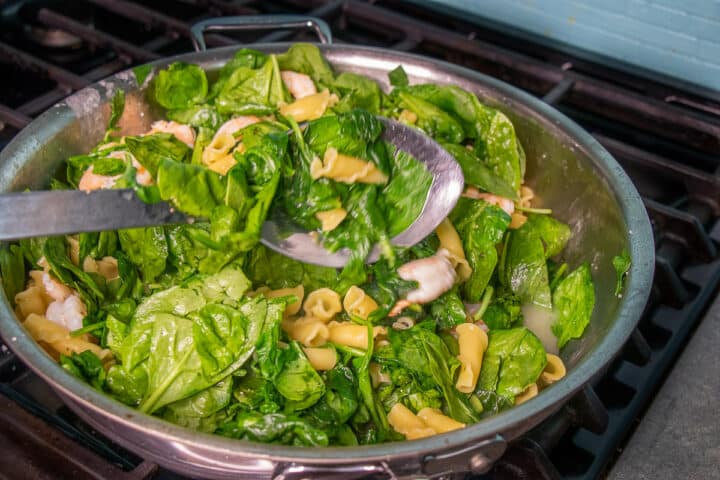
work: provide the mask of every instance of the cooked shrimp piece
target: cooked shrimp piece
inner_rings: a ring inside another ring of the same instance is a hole
[[[121,176],[112,176],[100,175],[93,173],[93,166],[91,165],[83,174],[78,185],[78,189],[84,191],[89,192],[95,190],[112,188],[117,180]]]
[[[72,290],[68,287],[63,284],[56,279],[47,272],[43,272],[42,276],[42,280],[43,286],[46,292],[53,300],[58,301],[63,301],[72,294]]]
[[[452,288],[457,278],[457,275],[449,258],[451,254],[445,249],[440,249],[435,255],[406,263],[398,268],[398,275],[405,280],[418,282],[418,288],[407,293],[404,299],[399,300],[388,314],[392,317],[398,315],[403,309],[412,304],[422,304],[430,302]]]
[[[135,177],[136,181],[139,185],[146,186],[154,185],[154,181],[150,172],[131,155],[132,166],[136,169],[136,173]]]
[[[151,129],[147,134],[160,133],[169,133],[175,136],[179,140],[192,148],[194,147],[195,137],[195,132],[190,126],[173,121],[167,121],[161,120],[153,123],[152,122]]]
[[[87,314],[87,310],[83,302],[77,294],[72,294],[65,299],[52,302],[48,307],[45,316],[49,320],[57,324],[65,327],[71,331],[76,330],[83,327],[83,319]]]
[[[318,93],[315,85],[312,79],[307,75],[292,71],[281,71],[281,77],[285,85],[293,96],[294,98],[298,99]]]
[[[512,215],[515,210],[515,206],[513,200],[492,194],[481,192],[473,187],[469,187],[463,192],[463,196],[475,199],[481,199],[504,210],[508,215]]]

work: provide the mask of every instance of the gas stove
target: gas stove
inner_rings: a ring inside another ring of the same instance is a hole
[[[595,63],[511,35],[495,24],[474,25],[415,2],[340,0],[325,2],[309,0],[262,1],[188,0],[160,0],[149,3],[123,0],[93,0],[70,3],[50,0],[0,1],[0,77],[5,88],[0,89],[0,148],[40,113],[70,93],[117,71],[158,58],[192,50],[189,26],[202,19],[217,16],[275,13],[302,13],[322,18],[330,24],[336,41],[385,47],[443,59],[497,77],[542,98],[582,125],[621,163],[640,191],[653,224],[656,243],[656,270],[652,294],[637,328],[613,364],[546,421],[514,443],[484,479],[529,479],[632,478],[635,466],[652,459],[635,457],[647,454],[659,408],[667,408],[667,390],[685,370],[698,372],[691,359],[710,359],[707,375],[718,374],[718,361],[702,356],[693,333],[699,322],[706,331],[720,313],[705,316],[714,299],[720,279],[717,245],[720,240],[720,176],[717,172],[720,147],[720,95],[674,81],[672,85],[610,65]],[[0,478],[68,478],[157,479],[182,478],[120,448],[79,420],[37,376],[32,374],[3,344],[0,349],[0,450]],[[240,43],[315,40],[308,33],[281,32],[208,35],[208,47]],[[659,390],[675,364],[668,385]],[[693,469],[675,472],[685,477]]]

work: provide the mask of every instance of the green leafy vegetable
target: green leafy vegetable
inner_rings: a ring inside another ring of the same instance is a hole
[[[400,65],[388,73],[388,77],[391,85],[397,87],[406,87],[409,83],[407,75],[402,66]]]
[[[621,255],[613,257],[612,263],[616,273],[616,286],[614,292],[615,296],[620,296],[624,287],[624,283],[631,265],[631,259],[627,250],[623,250]]]
[[[175,62],[166,69],[160,71],[154,81],[154,93],[156,101],[162,106],[169,109],[187,108],[195,104],[201,103],[205,98],[208,92],[208,84],[205,72],[199,66],[180,62]]]
[[[23,249],[17,245],[4,245],[0,247],[0,276],[5,294],[9,301],[14,304],[15,295],[24,289],[25,281],[25,260],[23,254]]]
[[[106,374],[101,360],[91,350],[87,350],[80,353],[73,352],[70,356],[60,355],[60,365],[67,371],[78,378],[85,381],[98,390],[102,390]]]
[[[581,337],[591,318],[595,302],[594,288],[588,264],[583,264],[561,281],[553,293],[553,303],[557,318],[551,327],[552,331],[558,339],[558,347],[563,348],[569,340]]]
[[[470,277],[463,286],[463,294],[470,302],[479,302],[498,262],[496,246],[502,239],[504,233],[510,224],[510,216],[501,209],[482,200],[478,200],[462,197],[449,217],[460,235],[467,260],[473,270]]]
[[[546,365],[546,354],[541,342],[531,331],[524,327],[519,327],[505,330],[491,330],[489,334],[489,343],[483,359],[482,366],[475,393],[481,400],[486,413],[495,413],[500,410],[514,405],[515,397],[536,381]]]

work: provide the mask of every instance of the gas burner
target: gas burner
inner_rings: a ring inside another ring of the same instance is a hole
[[[24,31],[26,38],[41,46],[57,49],[78,49],[82,46],[83,42],[79,37],[58,29],[45,27],[40,25],[26,25]]]

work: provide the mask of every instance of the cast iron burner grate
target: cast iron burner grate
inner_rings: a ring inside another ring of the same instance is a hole
[[[339,0],[324,2],[309,0],[262,1],[166,0],[153,2],[151,6],[125,0],[88,0],[69,8],[53,0],[0,1],[0,73],[6,86],[0,93],[0,148],[33,118],[71,92],[122,69],[164,56],[190,51],[189,24],[211,16],[271,13],[305,13],[323,18],[331,24],[336,41],[379,46],[441,58],[505,80],[553,104],[591,132],[625,168],[640,191],[652,221],[656,240],[656,271],[652,295],[638,326],[616,360],[553,416],[513,444],[484,480],[601,478],[613,462],[715,294],[720,280],[720,261],[716,252],[720,236],[720,178],[717,152],[720,148],[720,102],[716,94],[685,85],[673,85],[630,74],[609,65],[592,63],[507,34],[498,28],[478,27],[410,2]],[[0,475],[12,478],[54,478],[167,479],[179,477],[133,455],[96,433],[71,413],[42,380],[27,369],[3,344],[0,353],[0,422],[7,427],[0,431]],[[207,40],[210,47],[242,42],[314,40],[303,33],[274,32],[269,34],[209,35]]]

